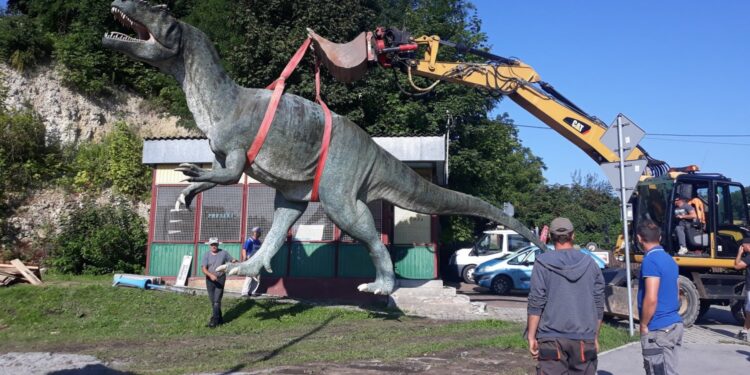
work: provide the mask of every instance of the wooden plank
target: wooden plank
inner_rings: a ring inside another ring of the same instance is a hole
[[[2,286],[6,286],[13,282],[16,278],[17,277],[10,276],[6,276],[0,275],[0,285]]]
[[[31,284],[36,285],[40,285],[42,284],[41,280],[34,275],[19,259],[15,259],[10,262],[12,263],[23,275]]]
[[[0,264],[0,270],[2,270],[4,268],[15,270],[15,266],[11,264]],[[37,266],[26,266],[28,269],[34,271],[39,269],[39,267]]]

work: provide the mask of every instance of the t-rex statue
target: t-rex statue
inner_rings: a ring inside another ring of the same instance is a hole
[[[188,105],[198,126],[206,135],[215,158],[211,171],[192,164],[182,163],[178,169],[186,175],[191,184],[182,191],[177,203],[189,207],[195,195],[219,184],[236,184],[244,173],[276,190],[273,223],[258,254],[247,261],[227,266],[228,274],[257,275],[263,266],[271,272],[271,260],[285,241],[289,229],[304,212],[309,202],[323,134],[324,115],[320,106],[299,96],[287,94],[283,95],[265,143],[252,164],[246,162],[246,153],[259,128],[271,96],[271,90],[240,87],[224,72],[216,51],[208,37],[198,29],[173,17],[164,6],[152,6],[143,0],[115,0],[110,9],[117,20],[137,33],[135,37],[116,32],[107,32],[101,40],[104,46],[154,66],[177,79],[186,95]],[[475,197],[442,188],[429,182],[380,147],[358,126],[346,118],[333,113],[333,125],[329,152],[319,187],[319,199],[327,215],[338,227],[367,246],[376,270],[375,282],[359,285],[360,291],[384,295],[392,293],[395,286],[393,266],[388,250],[381,241],[366,202],[382,199],[402,208],[426,214],[478,216],[495,221],[517,232],[539,246],[544,246],[532,232],[498,208]]]

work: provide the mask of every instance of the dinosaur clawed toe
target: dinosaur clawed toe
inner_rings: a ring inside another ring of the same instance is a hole
[[[381,281],[376,280],[375,282],[362,284],[357,287],[360,292],[367,292],[372,293],[376,295],[390,295],[393,291],[393,283],[389,283]]]
[[[192,177],[198,177],[206,171],[196,165],[191,163],[181,163],[174,171],[182,172],[184,175]]]

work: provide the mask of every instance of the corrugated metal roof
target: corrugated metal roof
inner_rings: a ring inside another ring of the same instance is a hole
[[[203,137],[165,137],[144,139],[143,156],[141,161],[145,164],[170,164],[186,162],[193,163],[210,163],[215,159],[210,149],[207,138]],[[429,137],[374,137],[373,140],[384,149],[402,161],[425,162],[440,162],[445,161],[446,157],[445,137],[439,136]]]
[[[428,136],[426,137],[373,137],[374,141],[389,153],[413,168],[434,168],[438,184],[444,184],[447,176],[446,138],[442,136]],[[142,163],[151,165],[162,164],[194,163],[199,164],[213,162],[214,156],[209,147],[208,139],[204,137],[164,137],[144,139]]]

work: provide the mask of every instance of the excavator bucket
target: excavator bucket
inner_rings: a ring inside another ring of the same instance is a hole
[[[366,74],[368,66],[368,62],[376,60],[371,46],[372,32],[364,32],[360,34],[353,40],[347,43],[334,43],[318,35],[312,29],[307,29],[309,35],[312,39],[315,52],[317,57],[326,67],[334,78],[345,83],[349,83],[357,80],[361,78]]]

